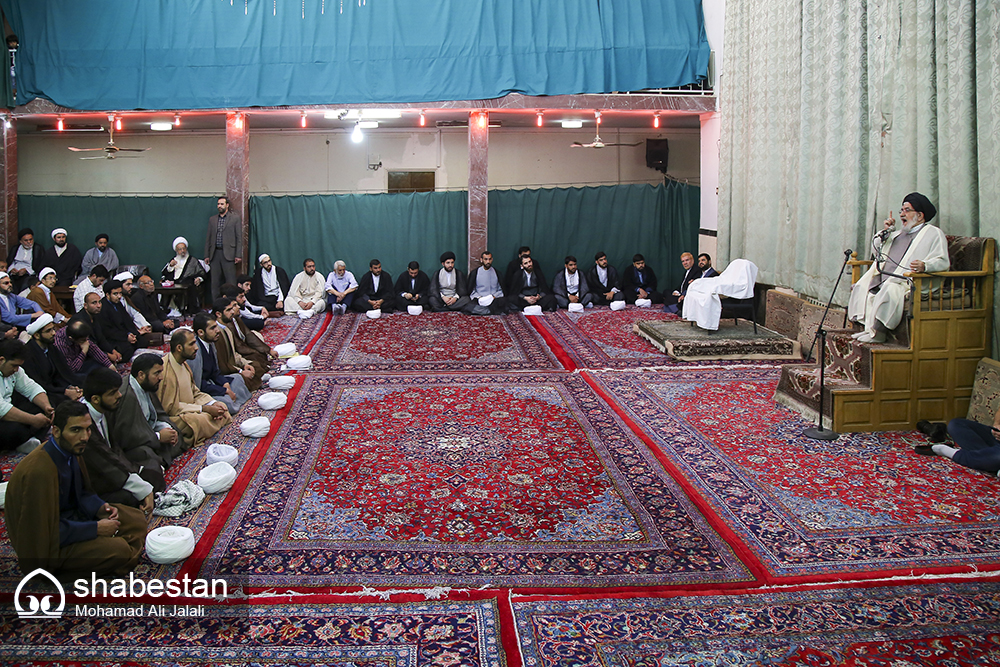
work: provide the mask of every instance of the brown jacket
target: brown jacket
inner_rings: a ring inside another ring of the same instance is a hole
[[[54,317],[58,314],[64,315],[62,316],[68,320],[71,316],[53,294],[46,295],[43,289],[38,284],[30,290],[27,298],[39,304],[44,312]],[[57,326],[62,326],[62,322],[61,324]]]
[[[247,363],[251,364],[254,369],[254,376],[249,380],[244,380],[247,388],[251,391],[257,390],[262,384],[261,378],[267,371],[267,366],[262,364],[258,361],[247,359],[236,351],[235,336],[232,331],[220,323],[220,336],[214,344],[216,349],[216,355],[221,373],[227,375],[241,372]]]
[[[232,421],[227,411],[221,420],[214,419],[211,415],[202,411],[202,407],[214,400],[211,396],[201,391],[194,383],[192,371],[186,362],[180,364],[174,359],[173,354],[167,353],[164,357],[164,375],[156,393],[163,408],[180,434],[193,445],[201,444]]]

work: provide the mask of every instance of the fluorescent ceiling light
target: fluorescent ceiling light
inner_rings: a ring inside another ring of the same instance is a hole
[[[359,143],[364,139],[361,129],[357,123],[352,132],[351,136],[351,140],[355,143]]]
[[[362,120],[357,122],[357,126],[363,129],[375,129],[379,127],[378,121],[374,120]]]
[[[561,123],[562,128],[567,129],[578,129],[582,128],[583,124],[583,120],[562,120]]]
[[[168,131],[172,130],[173,125],[169,122],[151,122],[150,125],[150,129],[154,131]]]
[[[401,118],[402,114],[402,110],[386,109],[353,109],[346,112],[342,118],[345,120],[354,120],[363,119],[374,120],[397,119]]]

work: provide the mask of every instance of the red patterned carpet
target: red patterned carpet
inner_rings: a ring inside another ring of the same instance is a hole
[[[678,315],[663,313],[662,307],[640,308],[629,305],[624,311],[612,311],[606,307],[589,309],[581,313],[571,313],[561,310],[537,319],[540,325],[546,328],[578,368],[628,368],[680,364],[632,332],[632,327],[637,320],[678,320]]]

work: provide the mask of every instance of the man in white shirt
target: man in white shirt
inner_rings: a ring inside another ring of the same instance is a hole
[[[24,344],[16,339],[2,339],[0,343],[0,450],[18,449],[25,453],[30,452],[47,437],[47,433],[54,411],[43,388],[26,374],[21,367],[24,362]],[[20,404],[21,408],[14,405],[15,400]]]
[[[325,285],[328,301],[334,314],[346,312],[347,308],[352,304],[355,293],[358,288],[358,283],[353,274],[346,270],[346,264],[341,260],[337,260],[334,265],[334,270],[327,277]]]
[[[312,311],[315,315],[324,311],[326,305],[325,282],[321,276],[317,274],[315,261],[308,257],[303,263],[303,271],[299,272],[292,281],[290,289],[284,303],[285,314],[294,314],[300,311]]]

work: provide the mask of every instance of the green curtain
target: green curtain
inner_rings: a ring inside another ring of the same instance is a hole
[[[172,241],[179,236],[187,238],[195,256],[202,257],[208,218],[216,213],[216,197],[102,196],[68,196],[18,195],[19,228],[32,228],[37,242],[46,247],[52,246],[51,230],[61,227],[68,231],[69,240],[84,253],[93,246],[95,236],[100,233],[108,233],[110,244],[123,264],[142,264],[148,266],[151,274],[156,275],[173,254]]]
[[[676,182],[661,185],[635,184],[593,187],[490,191],[488,199],[489,246],[502,273],[521,245],[531,246],[533,256],[541,263],[546,278],[550,280],[562,267],[565,256],[574,254],[583,270],[589,270],[596,252],[604,251],[619,273],[630,264],[633,254],[641,253],[657,274],[662,287],[680,281],[683,273],[678,256],[685,251],[697,252],[700,209],[700,188]]]
[[[377,258],[394,278],[405,269],[409,261],[416,260],[428,272],[439,266],[440,253],[450,250],[456,254],[458,267],[467,266],[467,194],[463,191],[404,194],[366,194],[287,196],[252,196],[250,202],[251,238],[250,247],[252,264],[261,252],[267,252],[276,264],[286,269],[290,277],[301,270],[302,261],[308,256],[316,261],[318,270],[325,274],[332,271],[335,260],[343,259],[357,277],[366,271],[370,259]]]

